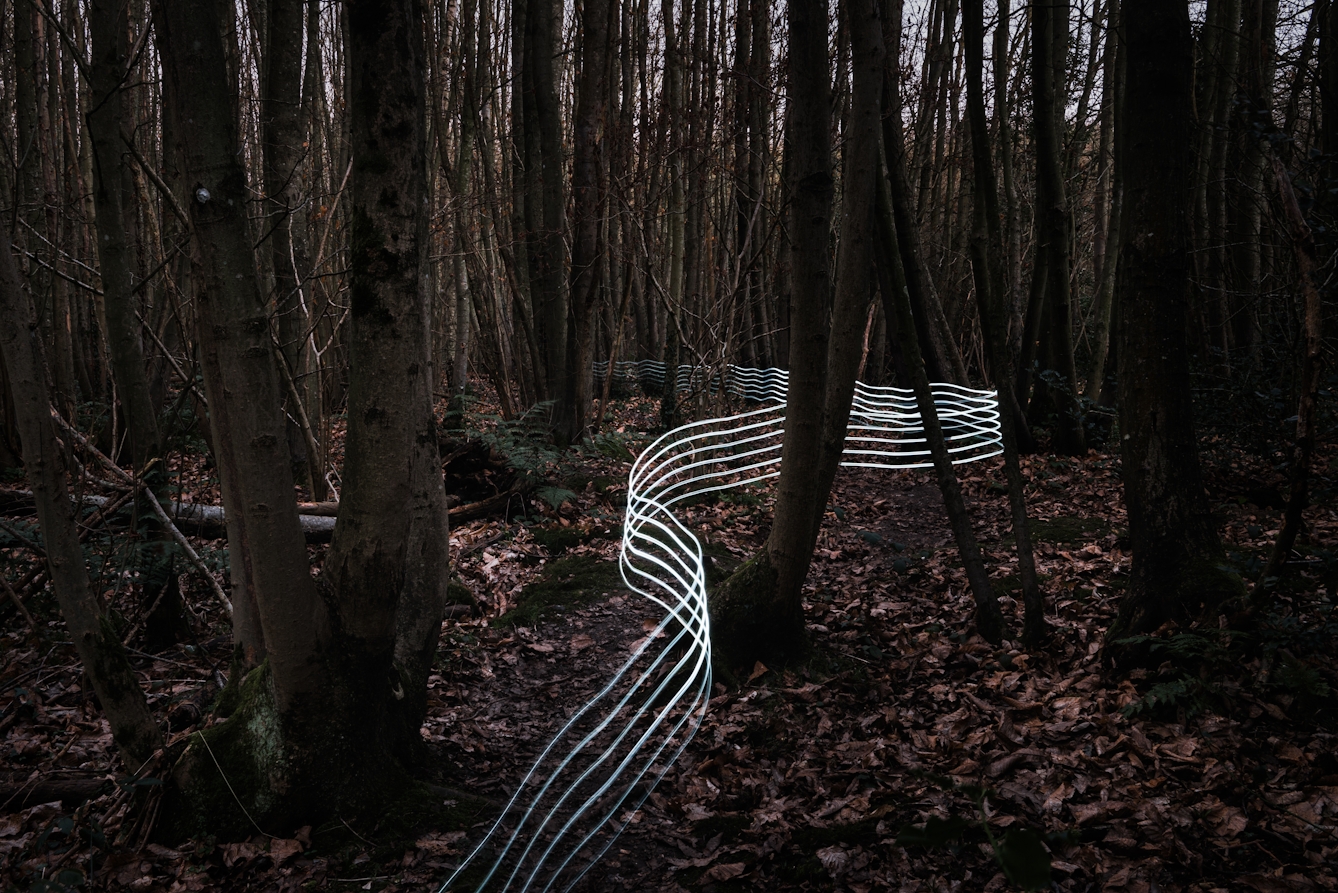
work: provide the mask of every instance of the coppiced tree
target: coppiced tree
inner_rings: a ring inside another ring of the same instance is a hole
[[[794,284],[786,426],[773,527],[764,548],[718,590],[711,605],[713,641],[727,663],[744,666],[756,660],[786,662],[804,653],[807,644],[802,608],[802,593],[827,500],[842,454],[860,354],[859,338],[873,286],[873,199],[879,172],[880,115],[884,53],[880,7],[875,0],[852,0],[843,6],[849,23],[853,85],[842,166],[841,233],[833,283],[828,249],[834,188],[831,142],[832,101],[827,53],[828,29],[825,5],[809,0],[790,0],[787,9],[789,40],[787,150],[790,156],[791,232]]]
[[[346,68],[351,120],[351,336],[349,422],[339,521],[319,582],[312,578],[297,517],[275,358],[245,220],[245,173],[240,162],[222,41],[197,38],[222,32],[223,4],[212,0],[156,5],[155,16],[170,100],[191,105],[189,116],[181,106],[180,154],[195,187],[191,216],[202,268],[197,303],[204,375],[228,521],[239,663],[224,701],[229,718],[194,741],[175,771],[185,810],[203,827],[246,827],[255,819],[276,827],[384,800],[400,759],[411,752],[425,704],[426,672],[435,649],[447,569],[445,504],[431,402],[434,379],[427,308],[419,277],[427,231],[424,64],[419,4],[350,3]],[[253,780],[239,792],[225,778]]]

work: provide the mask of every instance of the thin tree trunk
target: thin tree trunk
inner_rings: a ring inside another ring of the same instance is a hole
[[[891,293],[896,315],[896,331],[902,355],[906,359],[926,440],[929,447],[939,487],[965,570],[976,609],[976,627],[981,636],[994,645],[1002,644],[1005,630],[1004,622],[997,598],[993,591],[947,447],[917,338],[904,273],[899,264],[900,256],[895,247],[897,240],[890,190],[885,182],[878,184],[878,216],[879,232],[885,247],[879,256],[885,269],[884,282]],[[1027,535],[1022,532],[1019,542]]]
[[[574,125],[573,212],[573,237],[570,291],[571,318],[574,323],[569,339],[569,359],[557,429],[559,443],[573,443],[585,437],[592,398],[595,314],[605,285],[600,274],[605,252],[603,218],[605,191],[607,111],[609,103],[609,19],[613,5],[607,0],[586,0],[582,8],[582,29],[578,100]]]
[[[273,303],[276,309],[280,362],[284,363],[291,377],[301,373],[304,363],[305,331],[308,325],[300,283],[306,262],[300,239],[294,236],[300,229],[295,218],[301,202],[299,167],[303,157],[302,72],[301,36],[304,30],[304,0],[269,0],[266,18],[267,32],[264,58],[264,95],[262,103],[262,135],[265,190],[269,213],[265,222],[274,280]],[[301,472],[315,501],[324,500],[327,495],[318,453],[312,455],[301,425],[295,421],[306,413],[297,393],[288,395],[290,421],[286,429],[295,472]],[[307,426],[313,440],[316,436]]]
[[[1280,157],[1275,155],[1272,160],[1273,172],[1280,195],[1301,280],[1303,332],[1296,421],[1296,442],[1289,469],[1290,489],[1282,526],[1254,594],[1256,610],[1266,604],[1265,594],[1272,590],[1291,552],[1301,527],[1302,513],[1308,501],[1310,470],[1316,439],[1316,402],[1321,380],[1322,362],[1321,300],[1317,276],[1319,266],[1313,232],[1303,216],[1294,188]]]
[[[117,395],[125,412],[132,459],[137,468],[145,468],[160,452],[157,412],[150,398],[133,292],[134,245],[126,225],[133,208],[128,206],[128,165],[123,163],[125,126],[124,87],[127,71],[127,7],[118,0],[97,0],[90,5],[89,25],[92,47],[90,74],[91,95],[87,123],[93,157],[94,202],[97,213],[97,243],[104,297],[103,306]]]
[[[1105,53],[1105,74],[1103,78],[1102,119],[1099,141],[1099,170],[1096,187],[1098,191],[1098,225],[1101,229],[1100,254],[1094,253],[1097,288],[1091,313],[1091,355],[1083,394],[1096,405],[1103,400],[1106,384],[1106,371],[1113,315],[1115,284],[1122,233],[1124,187],[1120,167],[1113,163],[1116,141],[1122,139],[1123,118],[1124,50],[1119,44],[1119,0],[1110,0]],[[1101,219],[1108,195],[1109,213]]]
[[[983,74],[984,23],[983,0],[963,0],[963,39],[966,64],[968,123],[970,127],[974,178],[972,252],[978,310],[986,352],[1000,403],[1005,466],[1024,607],[1024,641],[1033,646],[1045,638],[1044,602],[1037,579],[1025,498],[1025,484],[1020,470],[1018,441],[1030,435],[1016,423],[1023,417],[1014,397],[1013,371],[1007,343],[1006,314],[1004,310],[1005,274],[997,184],[994,176],[984,101]],[[922,364],[915,363],[913,354],[913,375],[923,375]],[[978,609],[990,614],[989,606],[981,610],[981,598],[977,595]],[[938,470],[941,483],[946,480],[942,470]],[[970,533],[969,520],[963,530]],[[921,414],[926,413],[921,400]],[[945,506],[949,503],[945,489]],[[936,470],[940,463],[935,455]]]
[[[51,580],[69,633],[109,722],[117,749],[127,770],[133,774],[162,746],[162,738],[107,612],[91,589],[77,532],[74,508],[66,487],[65,451],[61,449],[55,435],[45,357],[32,300],[24,293],[12,255],[10,236],[0,221],[0,350],[13,394],[26,471],[35,499]]]
[[[882,0],[882,11],[885,45],[889,48],[887,68],[884,75],[882,140],[893,174],[892,191],[897,230],[920,343],[924,349],[928,372],[935,380],[965,385],[968,381],[965,365],[951,331],[938,294],[922,262],[924,255],[919,227],[910,194],[906,154],[901,126],[902,113],[897,62],[900,47],[903,0]]]
[[[1063,71],[1067,29],[1068,0],[1040,0],[1032,6],[1032,74],[1034,130],[1037,156],[1037,255],[1046,259],[1035,266],[1038,279],[1043,271],[1045,303],[1041,321],[1042,357],[1061,379],[1052,384],[1043,377],[1035,383],[1037,400],[1057,415],[1052,447],[1061,454],[1080,455],[1087,451],[1079,402],[1072,336],[1069,235],[1067,202],[1061,166],[1059,128],[1064,112]]]

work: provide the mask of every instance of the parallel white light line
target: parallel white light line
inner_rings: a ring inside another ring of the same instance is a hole
[[[573,714],[544,749],[490,830],[440,889],[462,889],[464,871],[477,862],[481,876],[468,878],[476,890],[516,891],[570,889],[595,865],[691,740],[706,715],[711,689],[711,647],[704,560],[700,542],[671,508],[696,497],[774,478],[779,474],[788,372],[728,367],[723,377],[706,369],[680,366],[674,375],[677,388],[723,390],[758,408],[734,415],[685,424],[657,438],[634,462],[630,475],[619,563],[625,586],[666,612],[663,618],[599,692]],[[915,398],[910,390],[856,384],[842,466],[915,469],[932,465]],[[996,393],[936,382],[931,389],[954,464],[998,456],[1002,451]],[[664,364],[653,361],[616,363],[614,377],[660,389],[667,377]],[[597,380],[608,374],[606,363],[594,366]]]

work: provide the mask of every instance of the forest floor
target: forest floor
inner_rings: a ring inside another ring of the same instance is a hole
[[[972,634],[972,603],[931,473],[845,470],[838,476],[807,589],[805,608],[814,656],[804,667],[778,672],[758,665],[740,687],[717,685],[702,729],[582,889],[593,891],[1011,890],[990,845],[1025,827],[1045,836],[1057,890],[1278,891],[1338,890],[1338,500],[1317,501],[1267,618],[1247,635],[1206,627],[1159,644],[1167,660],[1158,668],[1121,677],[1103,669],[1100,647],[1127,580],[1130,561],[1116,457],[1094,451],[1083,459],[1024,458],[1036,555],[1054,635],[1044,648],[992,647]],[[0,608],[0,877],[6,890],[436,890],[488,822],[487,815],[392,832],[387,823],[299,830],[293,837],[167,844],[155,820],[159,791],[152,778],[126,780],[48,592],[24,593],[34,627],[10,605]],[[451,531],[454,568],[478,604],[458,607],[443,628],[438,674],[432,677],[424,736],[442,811],[456,806],[454,790],[504,801],[554,731],[660,618],[651,605],[621,588],[615,565],[628,466],[618,446],[638,450],[655,421],[656,403],[623,401],[605,450],[545,457],[548,486],[521,517],[474,521]],[[128,647],[155,709],[176,740],[204,723],[231,653],[225,619],[192,571],[180,577],[184,597],[198,615],[188,641],[155,654],[133,637]],[[1222,443],[1205,448],[1208,487],[1232,564],[1256,574],[1281,521],[1269,465]],[[958,469],[979,536],[1014,634],[1022,622],[1002,469],[998,459]],[[755,489],[696,504],[689,519],[719,572],[726,572],[763,543],[771,511],[768,493]],[[137,611],[116,536],[90,536],[96,579],[132,625]],[[36,564],[22,515],[5,518],[0,553],[12,583]],[[192,502],[217,497],[209,470],[195,456],[174,466]],[[1326,443],[1315,466],[1330,494],[1338,477],[1338,444]],[[933,819],[943,845],[926,849],[906,834]],[[220,541],[196,541],[207,560],[219,561]],[[501,445],[518,430],[495,425],[490,436]]]

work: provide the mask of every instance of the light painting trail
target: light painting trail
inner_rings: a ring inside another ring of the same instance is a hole
[[[570,718],[537,759],[491,829],[440,889],[515,891],[570,889],[592,869],[693,737],[706,714],[712,684],[710,631],[704,560],[700,542],[673,511],[678,504],[704,494],[766,481],[779,475],[788,373],[777,369],[746,369],[730,366],[726,374],[726,390],[758,408],[735,415],[689,423],[665,433],[644,450],[631,469],[620,557],[620,570],[628,588],[665,611],[663,619],[638,645],[606,685]],[[844,466],[893,469],[929,467],[933,465],[912,391],[857,383],[842,462]],[[954,464],[998,456],[1002,451],[996,393],[936,382],[930,387]],[[666,373],[663,363],[617,363],[615,376],[661,387]],[[680,390],[707,380],[706,376],[683,365],[675,377]]]

